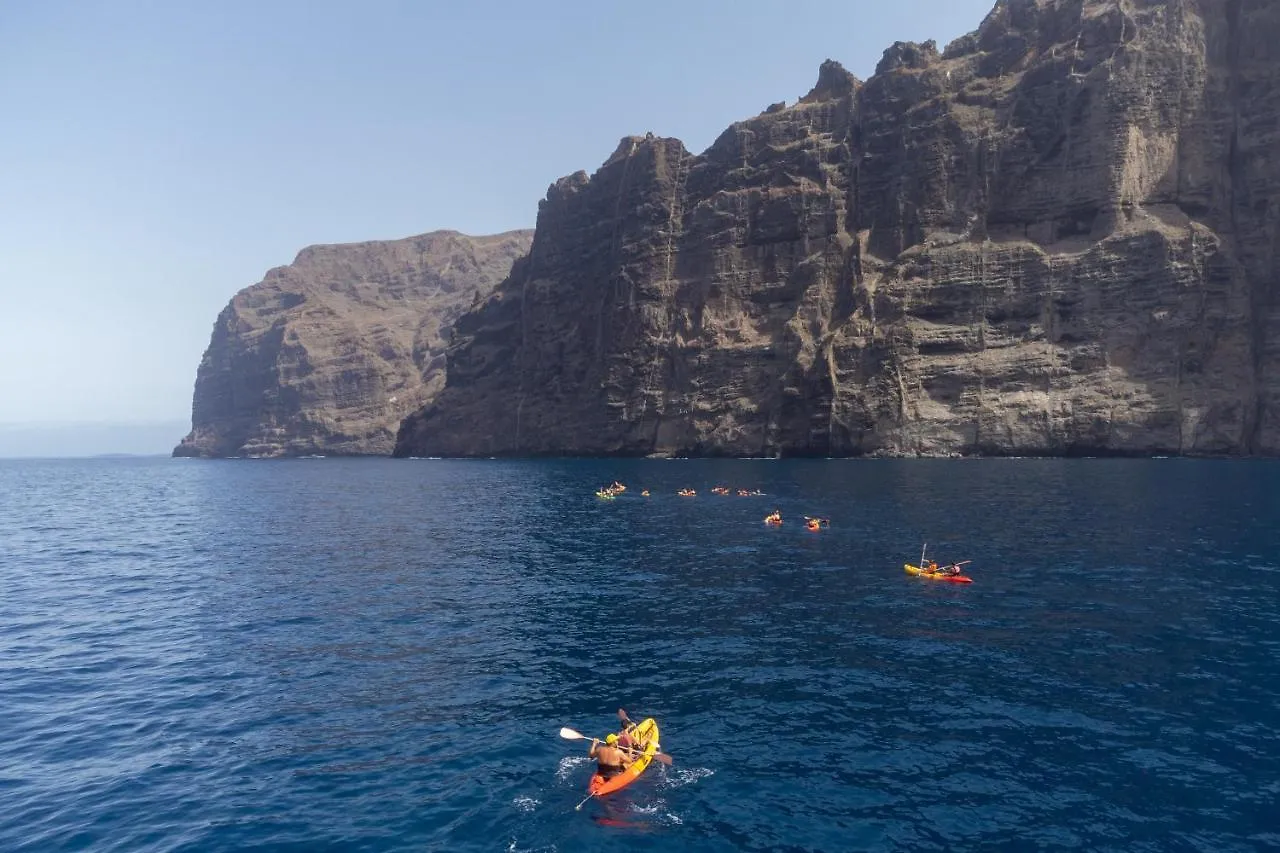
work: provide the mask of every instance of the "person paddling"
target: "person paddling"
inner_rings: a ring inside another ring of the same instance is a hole
[[[617,747],[619,739],[617,734],[610,733],[602,746],[600,739],[593,738],[588,757],[597,758],[598,774],[606,780],[622,772],[627,765],[629,760],[626,754]]]

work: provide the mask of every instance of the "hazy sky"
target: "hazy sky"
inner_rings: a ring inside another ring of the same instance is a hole
[[[395,238],[446,227],[476,234],[533,226],[538,202],[554,179],[582,168],[593,172],[625,134],[650,132],[681,138],[695,152],[704,149],[726,126],[780,100],[793,101],[811,88],[822,60],[833,57],[864,79],[893,40],[949,40],[976,27],[995,0],[648,0],[644,2],[354,2],[143,0],[3,0],[0,11],[0,423],[188,420],[195,372],[216,315],[234,293],[313,243]]]

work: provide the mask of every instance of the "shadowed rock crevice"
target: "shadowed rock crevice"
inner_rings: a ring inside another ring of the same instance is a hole
[[[865,85],[828,61],[808,95],[731,126],[700,156],[671,139],[628,136],[595,175],[576,174],[555,184],[542,204],[532,252],[490,298],[459,321],[448,355],[448,385],[433,403],[404,421],[395,452],[402,455],[602,454],[754,455],[969,454],[1227,454],[1280,452],[1280,347],[1275,248],[1280,240],[1280,161],[1274,157],[1280,120],[1280,4],[1247,0],[1003,0],[975,31],[939,51],[934,43],[892,45]]]

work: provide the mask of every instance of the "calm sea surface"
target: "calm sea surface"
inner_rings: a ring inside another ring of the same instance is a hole
[[[1280,845],[1280,463],[1172,460],[702,461],[202,461],[195,460],[0,461],[0,851],[779,850],[1256,850]],[[655,766],[628,790],[575,811],[590,776],[584,744],[557,738],[561,725],[603,736],[619,708],[658,719],[673,767]],[[970,559],[971,586],[929,582],[903,573],[925,542],[939,559]],[[617,477],[631,487],[618,501],[598,501],[593,489]],[[713,497],[714,484],[763,489],[767,497]],[[798,523],[805,513],[830,517],[831,527],[813,535]],[[787,522],[777,530],[760,522],[776,506]]]

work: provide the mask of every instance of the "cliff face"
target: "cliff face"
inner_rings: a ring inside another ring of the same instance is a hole
[[[1280,454],[1280,332],[1275,257],[1280,224],[1280,5],[1269,0],[1002,0],[977,31],[946,47],[896,43],[864,85],[830,62],[807,97],[732,126],[703,155],[691,155],[677,140],[629,137],[592,177],[579,173],[555,183],[542,204],[532,250],[488,300],[458,320],[448,356],[448,386],[431,405],[404,421],[396,449],[399,455],[583,454]]]
[[[174,456],[289,456],[311,454],[390,454],[400,419],[429,401],[444,385],[445,337],[452,322],[507,275],[514,260],[528,250],[532,232],[520,231],[488,237],[470,237],[452,232],[438,232],[400,240],[310,247],[301,251],[292,265],[271,270],[263,281],[239,292],[219,316],[196,376],[191,432],[174,451]]]

